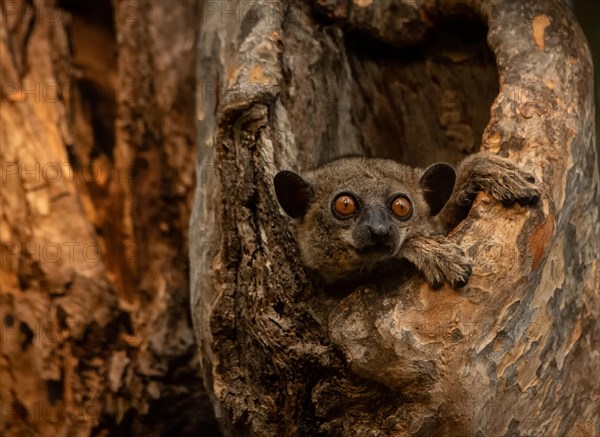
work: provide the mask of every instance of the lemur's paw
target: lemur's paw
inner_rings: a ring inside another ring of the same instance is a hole
[[[465,204],[472,203],[478,191],[484,191],[500,202],[506,207],[510,207],[517,203],[523,206],[538,204],[541,196],[541,190],[534,176],[520,168],[514,163],[508,159],[489,154],[484,157],[477,158],[472,161],[471,176],[467,185],[458,195],[458,202]]]
[[[432,259],[427,265],[423,266],[422,271],[431,288],[436,289],[441,289],[446,281],[454,288],[461,288],[467,285],[472,273],[472,268],[471,263],[462,250],[455,244],[449,241],[441,247],[442,250],[437,253],[435,259]]]

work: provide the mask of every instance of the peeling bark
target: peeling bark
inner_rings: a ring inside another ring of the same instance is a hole
[[[598,251],[600,239],[598,176],[593,119],[592,63],[585,39],[569,9],[560,1],[445,1],[432,4],[395,0],[360,1],[316,0],[310,3],[257,1],[251,10],[236,2],[238,15],[226,16],[218,6],[205,4],[199,47],[199,79],[198,186],[191,223],[192,314],[202,356],[203,374],[224,435],[370,435],[427,436],[600,435],[600,392],[595,375],[600,374],[599,290]],[[469,215],[449,236],[474,259],[473,275],[467,289],[432,291],[418,276],[400,284],[389,278],[349,291],[343,299],[327,295],[303,272],[287,219],[277,207],[271,177],[280,169],[304,170],[339,154],[360,152],[422,165],[439,160],[456,161],[480,149],[507,156],[537,175],[545,191],[539,209],[504,208],[480,193]]]

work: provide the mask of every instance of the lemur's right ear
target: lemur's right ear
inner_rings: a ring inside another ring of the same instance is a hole
[[[291,217],[296,219],[304,217],[312,200],[314,192],[310,183],[294,172],[288,171],[281,171],[275,175],[274,180],[275,192],[279,203],[285,212]]]

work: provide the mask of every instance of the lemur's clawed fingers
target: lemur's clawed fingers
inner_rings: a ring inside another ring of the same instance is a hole
[[[468,176],[466,180],[460,181],[457,187],[457,204],[467,205],[474,200],[474,192],[483,191],[487,193],[507,207],[511,207],[516,203],[522,206],[534,205],[539,202],[541,195],[541,190],[533,175],[523,170],[510,160],[490,154],[486,154],[482,156],[475,156],[471,159],[467,159],[462,165],[463,173]]]
[[[440,289],[447,281],[453,288],[462,288],[467,284],[472,273],[471,262],[459,246],[444,237],[423,237],[411,240],[408,244],[410,250],[406,255],[409,260],[422,272],[425,278],[432,289]]]
[[[462,275],[455,278],[451,283],[454,288],[462,288],[466,286],[469,280],[472,273],[472,268],[470,264],[466,264],[465,266],[464,264],[464,270]]]

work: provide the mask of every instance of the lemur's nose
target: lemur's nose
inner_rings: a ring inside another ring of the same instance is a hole
[[[385,215],[379,210],[375,209],[375,210],[370,211],[368,223],[368,228],[371,236],[374,240],[379,241],[383,241],[389,236],[391,232],[391,228],[389,224],[386,219]]]
[[[382,224],[372,225],[371,223],[369,226],[369,230],[373,238],[379,240],[383,240],[389,236],[390,234],[390,227],[386,225]]]

